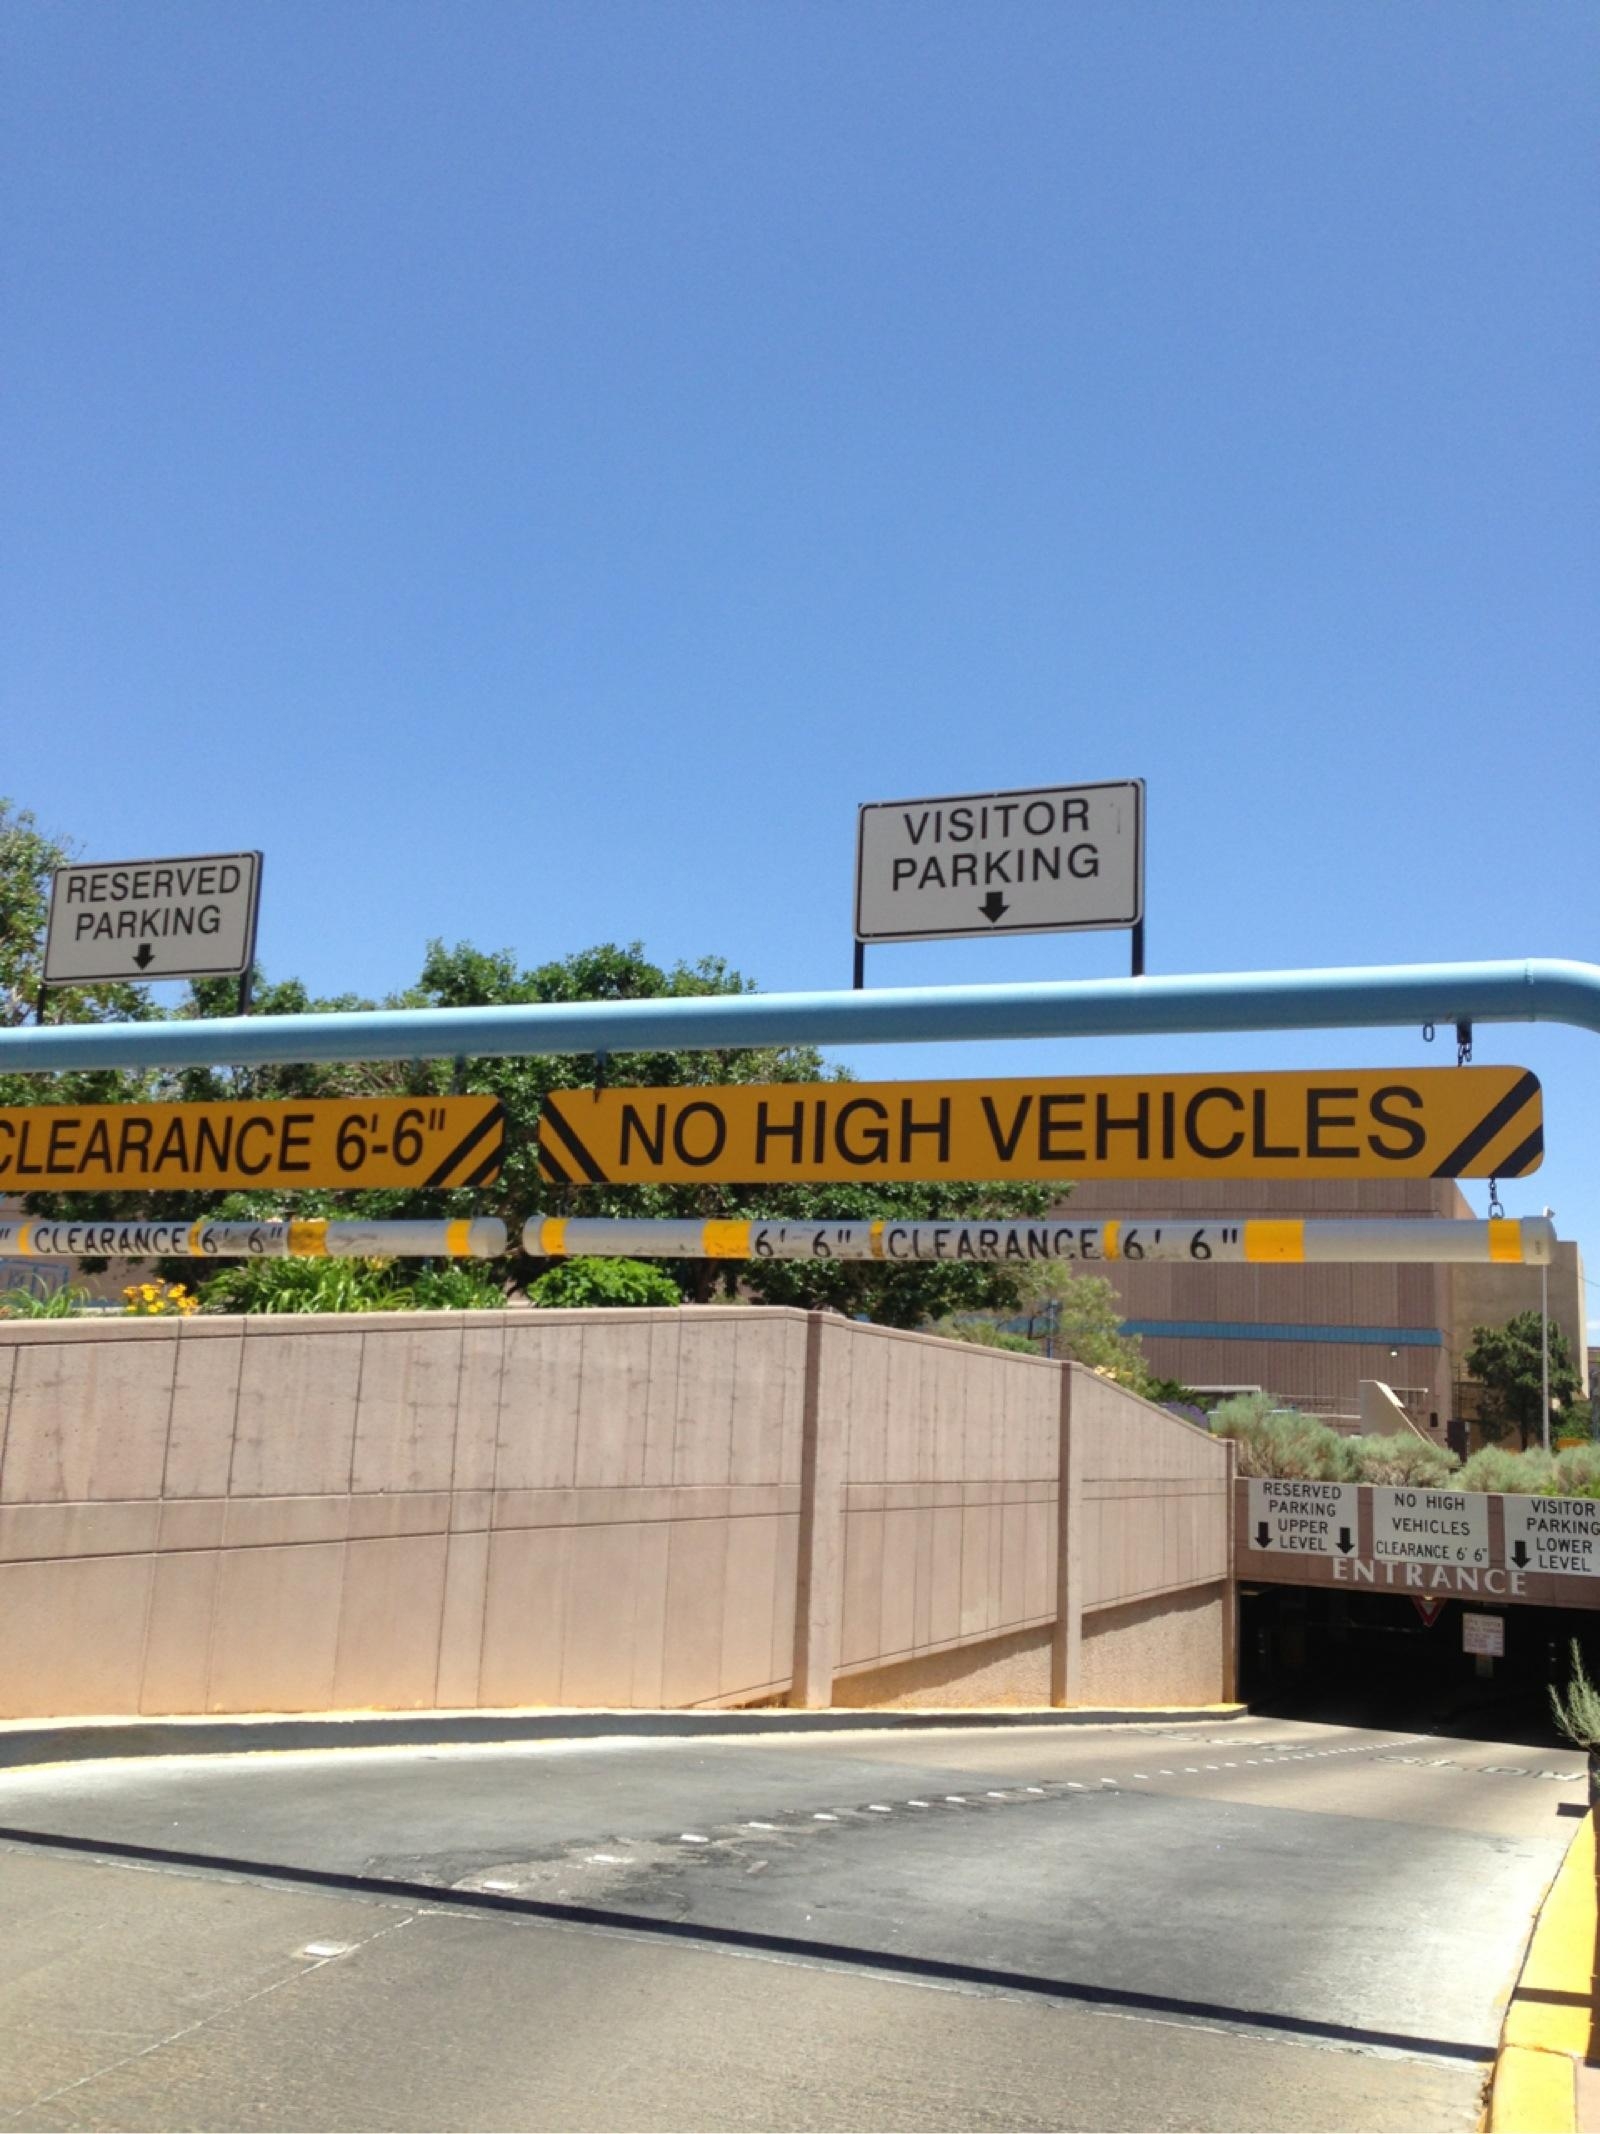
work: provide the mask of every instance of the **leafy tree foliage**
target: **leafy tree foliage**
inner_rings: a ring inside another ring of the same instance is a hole
[[[1468,1374],[1483,1387],[1485,1397],[1480,1420],[1487,1432],[1502,1437],[1515,1428],[1524,1447],[1542,1437],[1542,1315],[1531,1310],[1516,1315],[1502,1327],[1475,1326],[1465,1361]],[[1565,1335],[1553,1319],[1549,1326],[1549,1389],[1564,1411],[1576,1398],[1580,1383]]]

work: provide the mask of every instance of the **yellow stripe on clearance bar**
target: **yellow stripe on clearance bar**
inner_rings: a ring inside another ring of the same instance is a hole
[[[470,1232],[471,1228],[471,1219],[451,1219],[446,1226],[446,1253],[453,1257],[465,1257],[471,1254]]]
[[[326,1218],[290,1221],[289,1250],[291,1257],[314,1257],[327,1256],[326,1234],[328,1225]]]
[[[704,1224],[702,1246],[704,1257],[711,1258],[745,1259],[750,1256],[750,1223],[746,1221],[723,1221],[709,1220]]]
[[[190,1256],[203,1256],[203,1250],[202,1235],[206,1227],[206,1219],[202,1218],[190,1225],[186,1249]]]
[[[567,1250],[566,1243],[567,1218],[544,1218],[540,1225],[539,1248],[543,1256],[554,1258],[564,1256]]]
[[[1514,1219],[1491,1218],[1488,1228],[1490,1262],[1520,1264],[1524,1258],[1520,1223]]]
[[[1248,1262],[1298,1263],[1305,1261],[1304,1222],[1300,1220],[1248,1220],[1245,1224],[1245,1257]]]
[[[1104,1222],[1102,1229],[1102,1253],[1106,1261],[1116,1261],[1120,1255],[1120,1232],[1123,1224],[1117,1218]]]

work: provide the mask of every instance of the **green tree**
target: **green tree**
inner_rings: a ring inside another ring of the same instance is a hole
[[[1021,1309],[1048,1334],[1054,1353],[1094,1368],[1132,1390],[1150,1398],[1158,1382],[1148,1368],[1139,1339],[1123,1333],[1123,1318],[1115,1289],[1107,1278],[1078,1272],[1070,1262],[1030,1262],[1019,1279]]]
[[[1485,1390],[1480,1421],[1490,1436],[1503,1437],[1515,1428],[1524,1448],[1542,1437],[1542,1320],[1539,1311],[1520,1312],[1502,1327],[1475,1326],[1465,1360],[1468,1375]],[[1564,1333],[1553,1319],[1549,1325],[1549,1386],[1551,1397],[1564,1409],[1577,1398],[1580,1383]]]
[[[33,813],[0,795],[0,1028],[17,1027],[37,1019],[52,874],[74,856],[67,842],[41,830]],[[151,1018],[156,1012],[144,988],[132,985],[50,988],[48,1020],[73,1023]],[[0,1076],[0,1091],[19,1078]],[[0,1094],[0,1102],[25,1101],[16,1099]]]

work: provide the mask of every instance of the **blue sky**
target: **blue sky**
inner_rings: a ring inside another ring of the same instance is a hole
[[[661,959],[720,952],[771,989],[847,983],[855,806],[866,799],[1138,775],[1149,781],[1149,959],[1153,972],[1597,953],[1596,212],[1591,125],[1600,18],[1578,5],[939,4],[155,4],[119,9],[19,1],[0,23],[9,96],[0,172],[8,202],[1,786],[96,858],[263,847],[263,960],[326,991],[403,986],[432,934],[543,959],[600,939],[641,939]],[[862,1053],[872,1073],[1445,1061],[1407,1032]],[[1481,1030],[1478,1058],[1523,1061],[1546,1079],[1549,1157],[1508,1211],[1551,1205],[1600,1273],[1596,1040],[1559,1030]],[[874,983],[1101,975],[1126,968],[1123,935],[883,948]]]

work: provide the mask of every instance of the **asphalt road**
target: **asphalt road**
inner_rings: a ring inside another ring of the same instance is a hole
[[[1472,2128],[1509,1981],[1582,1799],[1582,1758],[1568,1751],[1257,1719],[1167,1726],[788,1736],[289,1754],[48,1768],[0,1776],[0,2122],[27,2128]]]

